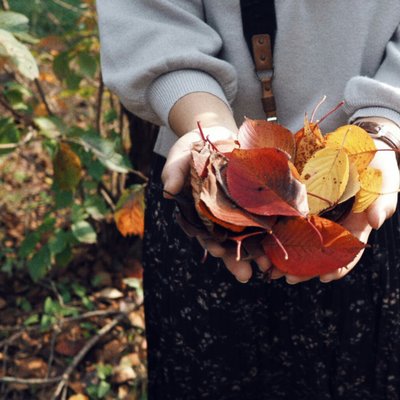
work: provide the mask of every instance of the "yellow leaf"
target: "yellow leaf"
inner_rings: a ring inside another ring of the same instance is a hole
[[[349,178],[345,190],[343,194],[340,198],[338,202],[339,204],[344,202],[352,197],[356,195],[356,194],[360,189],[360,185],[359,174],[355,165],[351,162],[349,164]]]
[[[123,236],[132,235],[138,235],[143,239],[144,229],[144,212],[145,208],[144,193],[144,185],[134,185],[132,189],[123,194],[117,206],[117,210],[114,214],[114,219],[118,229]]]
[[[359,173],[360,173],[368,167],[374,156],[376,151],[377,150],[373,140],[365,130],[355,125],[344,125],[326,136],[326,146],[335,148],[340,147],[344,147],[349,155],[350,159],[355,165]]]
[[[303,182],[305,183],[308,195],[308,202],[311,215],[317,215],[322,211],[337,204],[344,192],[348,182],[349,176],[349,160],[347,154],[344,149],[331,147],[319,150],[308,160],[304,166],[301,176]]]
[[[381,193],[380,193],[382,186],[382,174],[380,170],[371,167],[367,167],[360,175],[360,181],[361,187],[360,191],[356,194],[355,201],[352,210],[354,213],[358,213],[362,212],[368,208],[377,198]]]
[[[55,180],[61,189],[70,191],[75,189],[81,179],[82,171],[81,161],[77,154],[75,153],[67,143],[61,143],[58,151],[55,156],[53,163],[54,169],[54,174]]]

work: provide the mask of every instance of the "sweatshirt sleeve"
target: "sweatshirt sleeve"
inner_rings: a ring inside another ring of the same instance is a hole
[[[177,100],[190,92],[208,92],[220,98],[228,104],[233,101],[237,88],[237,78],[234,68],[228,63],[217,58],[223,45],[220,37],[204,20],[202,0],[97,0],[97,6],[101,46],[101,59],[104,82],[120,99],[127,109],[144,119],[159,125],[168,125],[168,116],[170,110]]]
[[[392,37],[391,41],[387,44],[384,58],[374,77],[358,76],[350,79],[346,87],[345,92],[346,107],[350,117],[350,121],[363,117],[376,116],[388,118],[400,126],[400,25]]]

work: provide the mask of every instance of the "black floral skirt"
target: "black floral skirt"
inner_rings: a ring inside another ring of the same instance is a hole
[[[395,215],[378,231],[372,233],[369,246],[357,267],[341,280],[326,284],[320,283],[318,279],[295,285],[288,285],[283,278],[268,283],[256,268],[251,280],[245,284],[238,283],[218,259],[211,257],[202,264],[203,251],[195,239],[188,238],[174,221],[174,202],[162,198],[160,175],[164,159],[156,155],[153,174],[147,195],[146,229],[144,255],[144,275],[145,305],[148,341],[149,400],[193,400],[197,399],[228,400],[331,400],[335,399],[356,400],[389,400],[400,399],[400,255],[399,214]]]

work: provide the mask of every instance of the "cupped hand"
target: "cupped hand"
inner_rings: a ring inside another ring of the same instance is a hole
[[[171,199],[175,195],[181,192],[188,177],[190,169],[191,144],[202,139],[198,129],[185,133],[174,145],[169,152],[161,177],[164,184],[164,197]],[[252,277],[252,270],[250,261],[236,260],[236,250],[223,246],[210,236],[201,234],[196,237],[202,247],[215,257],[221,258],[230,272],[234,275],[239,282],[245,283]],[[234,139],[236,134],[224,127],[218,126],[203,128],[203,133],[212,143],[221,140]],[[254,260],[262,271],[267,271],[270,267],[270,260],[265,256],[261,256]]]
[[[371,204],[367,210],[361,213],[351,213],[340,223],[362,242],[367,243],[370,234],[373,229],[379,229],[386,219],[390,218],[396,210],[399,186],[399,171],[396,159],[396,153],[390,149],[388,145],[379,140],[375,140],[375,144],[378,150],[375,155],[370,165],[375,168],[380,169],[382,173],[382,186],[381,193],[377,199]],[[333,272],[319,276],[320,280],[324,283],[339,279],[343,277],[350,272],[360,259],[363,253],[364,249],[357,254],[353,261],[347,265],[340,268]],[[315,276],[304,277],[286,274],[285,276],[288,283],[294,284],[314,278]]]

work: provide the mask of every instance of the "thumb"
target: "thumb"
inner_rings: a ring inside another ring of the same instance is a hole
[[[191,143],[197,139],[198,139],[198,134],[189,133],[182,137],[174,144],[169,153],[164,167],[161,176],[162,181],[164,185],[164,197],[171,199],[173,195],[177,194],[182,190],[190,170],[190,159],[191,155],[190,153]]]
[[[180,193],[183,188],[186,178],[189,172],[189,162],[186,163],[182,160],[175,162],[167,162],[162,172],[162,180],[164,184],[164,198],[172,199],[174,195]]]

